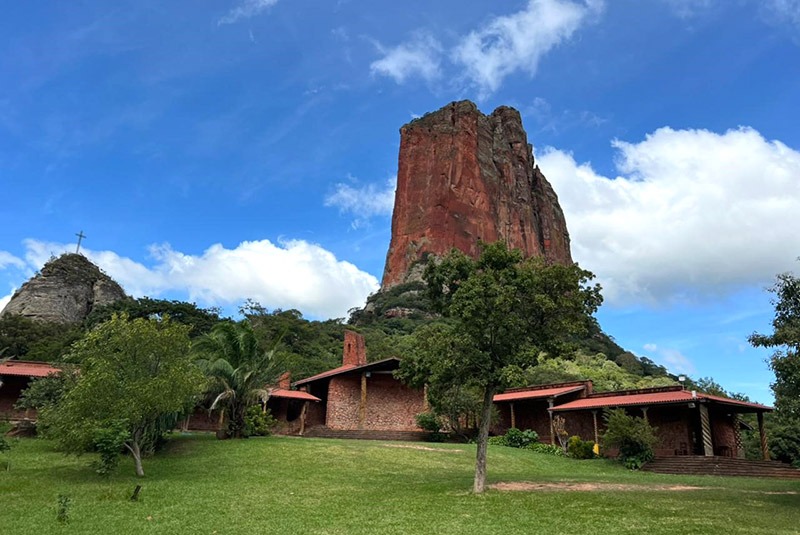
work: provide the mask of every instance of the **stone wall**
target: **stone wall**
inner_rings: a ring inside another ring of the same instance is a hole
[[[415,421],[416,414],[424,411],[424,393],[420,390],[411,389],[390,375],[375,373],[366,378],[366,403],[364,407],[362,421],[361,398],[361,374],[345,375],[331,378],[328,395],[326,423],[329,428],[337,430],[374,430],[419,431]]]

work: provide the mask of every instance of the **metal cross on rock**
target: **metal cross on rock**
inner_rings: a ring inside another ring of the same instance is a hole
[[[82,240],[87,237],[83,234],[83,233],[82,229],[79,233],[76,233],[77,238],[78,236],[78,241],[76,250],[76,254],[79,254],[79,252]]]

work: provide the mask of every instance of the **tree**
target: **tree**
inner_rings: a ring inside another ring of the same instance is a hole
[[[476,494],[485,490],[487,444],[494,395],[508,383],[510,377],[518,377],[522,368],[533,366],[540,352],[555,354],[565,349],[566,344],[586,332],[590,316],[602,302],[598,286],[587,286],[593,275],[575,265],[567,266],[548,264],[542,259],[523,260],[521,251],[508,249],[504,243],[483,244],[480,258],[473,260],[454,250],[439,263],[429,263],[425,276],[431,301],[451,322],[424,329],[417,338],[419,347],[405,359],[398,375],[414,385],[429,383],[434,388],[457,384],[478,386],[482,393],[474,488]]]
[[[80,363],[80,373],[73,387],[69,388],[57,404],[44,407],[39,417],[47,436],[53,438],[61,449],[67,452],[79,454],[97,446],[99,440],[106,440],[109,428],[119,432],[117,448],[126,448],[134,459],[136,474],[143,477],[142,456],[155,450],[156,443],[192,405],[192,400],[202,389],[203,377],[190,355],[189,327],[174,323],[165,317],[160,320],[138,318],[131,321],[126,315],[116,316],[100,325],[73,346],[71,357]]]
[[[84,321],[84,326],[89,329],[108,320],[115,314],[127,314],[131,319],[140,318],[158,318],[168,315],[173,322],[180,323],[191,327],[189,334],[192,338],[202,335],[210,331],[213,326],[221,321],[218,309],[213,308],[207,309],[200,308],[194,303],[172,300],[153,299],[148,297],[143,297],[138,299],[122,299],[101,307],[94,309]]]
[[[748,339],[753,346],[776,349],[768,361],[775,375],[775,382],[771,385],[774,393],[776,410],[774,420],[776,429],[780,431],[780,441],[773,441],[773,452],[778,454],[778,458],[789,461],[800,461],[800,278],[789,273],[777,275],[777,282],[769,289],[776,296],[772,300],[776,312],[772,322],[773,333],[768,335],[753,333]]]
[[[210,380],[208,395],[213,398],[211,409],[219,407],[228,414],[228,434],[235,438],[242,437],[245,424],[245,416],[248,408],[259,402],[265,403],[268,398],[267,385],[277,380],[278,372],[273,360],[274,350],[264,352],[260,347],[256,337],[249,323],[245,321],[240,323],[226,322],[218,324],[207,334],[195,340],[193,344],[193,353],[198,357],[198,363]]]
[[[755,333],[749,337],[750,343],[757,347],[777,348],[770,358],[770,365],[776,376],[776,380],[772,387],[775,394],[777,408],[793,418],[800,418],[800,278],[788,273],[777,276],[777,281],[769,290],[777,296],[771,301],[775,307],[775,316],[772,321],[773,333],[769,335]]]

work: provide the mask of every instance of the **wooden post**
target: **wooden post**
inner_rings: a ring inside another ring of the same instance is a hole
[[[550,444],[555,446],[555,434],[553,420],[553,415],[552,411],[554,404],[553,399],[549,399],[548,402],[549,406],[548,410],[550,429]]]
[[[427,384],[423,386],[423,412],[427,412],[430,410],[428,398],[428,386]]]
[[[512,428],[516,428],[515,408],[514,403],[515,402],[510,402],[510,410],[511,426]]]
[[[767,437],[764,425],[763,412],[758,412],[757,416],[762,454],[764,460],[770,460]]]
[[[361,379],[361,396],[359,406],[359,424],[358,422],[359,429],[363,429],[366,417],[367,390],[367,379],[366,372],[362,372]]]
[[[707,406],[703,403],[699,403],[699,408],[701,420],[701,427],[703,444],[704,454],[706,456],[714,456],[710,420]]]
[[[304,434],[306,422],[306,418],[307,410],[309,402],[308,401],[304,401],[301,411],[300,418],[300,426],[299,435],[301,436]]]
[[[595,444],[599,444],[599,434],[598,425],[597,414],[597,410],[593,410],[592,413],[593,417],[594,435],[594,440]]]
[[[645,421],[645,422],[649,423],[648,416],[648,411],[649,407],[642,407],[643,417]]]

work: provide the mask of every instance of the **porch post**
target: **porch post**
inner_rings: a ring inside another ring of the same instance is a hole
[[[515,408],[513,400],[511,403],[510,401],[510,410],[511,426],[512,428],[516,428]]]
[[[359,406],[359,429],[363,429],[366,417],[367,388],[367,379],[366,372],[362,372],[361,377],[361,394]]]
[[[757,418],[759,430],[760,440],[762,455],[764,460],[770,460],[770,456],[768,446],[767,437],[764,425],[763,412],[757,412]]]
[[[734,446],[735,450],[733,453],[733,458],[744,458],[744,451],[742,441],[740,426],[740,418],[738,413],[734,413],[732,416],[733,421],[734,441]]]
[[[304,401],[301,411],[300,418],[300,426],[299,435],[301,436],[304,434],[306,422],[306,418],[307,410],[309,402],[308,401]]]
[[[701,419],[701,426],[703,443],[704,455],[707,456],[714,456],[709,413],[707,406],[703,403],[698,403]]]
[[[550,436],[550,444],[555,446],[555,435],[552,410],[554,405],[553,399],[549,399],[548,402],[549,406],[548,411],[549,418]]]
[[[592,410],[593,421],[594,433],[594,440],[595,444],[599,444],[599,433],[598,429],[597,410]]]
[[[645,422],[649,423],[648,416],[648,411],[649,407],[642,407],[643,417],[643,418],[645,421]]]

